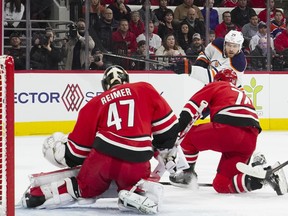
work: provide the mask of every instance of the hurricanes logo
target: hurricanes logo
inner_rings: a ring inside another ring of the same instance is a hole
[[[246,92],[248,97],[252,100],[253,104],[255,107],[256,111],[258,111],[262,110],[262,105],[261,107],[258,103],[258,99],[257,96],[260,91],[262,91],[263,87],[262,85],[257,85],[256,83],[256,79],[253,77],[250,81],[250,86],[248,85],[244,85],[244,89]]]
[[[79,110],[84,99],[84,96],[78,84],[74,85],[75,84],[68,84],[61,98],[68,112],[69,111],[77,111]]]

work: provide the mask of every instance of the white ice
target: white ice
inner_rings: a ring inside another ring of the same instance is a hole
[[[270,215],[284,216],[288,216],[288,194],[279,197],[270,186],[266,186],[260,190],[243,194],[219,194],[214,191],[212,187],[201,187],[197,190],[179,188],[172,186],[165,186],[165,195],[163,204],[158,215],[167,216],[189,216],[248,216],[272,216]],[[44,136],[28,136],[26,137],[16,137],[16,160],[15,164],[16,168],[16,181],[15,196],[17,205],[22,195],[30,183],[28,177],[29,174],[55,170],[53,166],[42,157],[41,147]],[[16,205],[16,216],[59,216],[66,215],[75,216],[134,215],[139,215],[135,213],[118,211],[116,198],[100,199],[93,205],[77,207],[73,206],[50,210],[26,209],[20,208]],[[288,132],[270,132],[264,131],[259,136],[257,150],[265,154],[268,164],[273,164],[277,161],[283,162],[288,160]],[[196,168],[199,178],[198,183],[211,183],[215,174],[220,154],[209,151],[200,153]],[[288,177],[288,166],[283,169]],[[165,175],[161,181],[167,181],[168,175]]]

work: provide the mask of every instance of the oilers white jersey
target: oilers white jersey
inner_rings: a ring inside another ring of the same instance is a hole
[[[242,77],[247,66],[247,62],[244,53],[241,51],[236,55],[232,58],[226,57],[224,53],[224,38],[216,38],[215,40],[207,45],[205,49],[205,53],[200,53],[195,63],[192,67],[191,75],[190,76],[198,80],[199,80],[205,84],[207,84],[213,81],[213,79],[217,72],[223,69],[231,69],[236,72],[238,77],[236,85],[241,88],[242,84]],[[212,67],[208,67],[211,65]]]

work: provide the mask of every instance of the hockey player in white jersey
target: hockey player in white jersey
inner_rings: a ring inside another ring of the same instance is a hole
[[[206,84],[212,82],[214,77],[220,70],[227,69],[231,69],[236,72],[237,76],[237,86],[240,87],[242,86],[242,77],[247,66],[247,62],[244,54],[242,50],[242,45],[244,41],[243,36],[241,32],[235,30],[231,30],[226,34],[225,38],[217,38],[206,46],[205,51],[199,54],[198,58],[196,60],[195,64],[191,66],[189,62],[177,62],[175,66],[171,68],[175,73],[180,74],[186,73],[190,76]]]

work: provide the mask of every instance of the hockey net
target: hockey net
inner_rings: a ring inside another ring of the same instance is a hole
[[[14,209],[15,204],[14,197],[14,62],[12,56],[0,56],[0,119],[1,123],[0,124],[0,216],[14,216]]]

